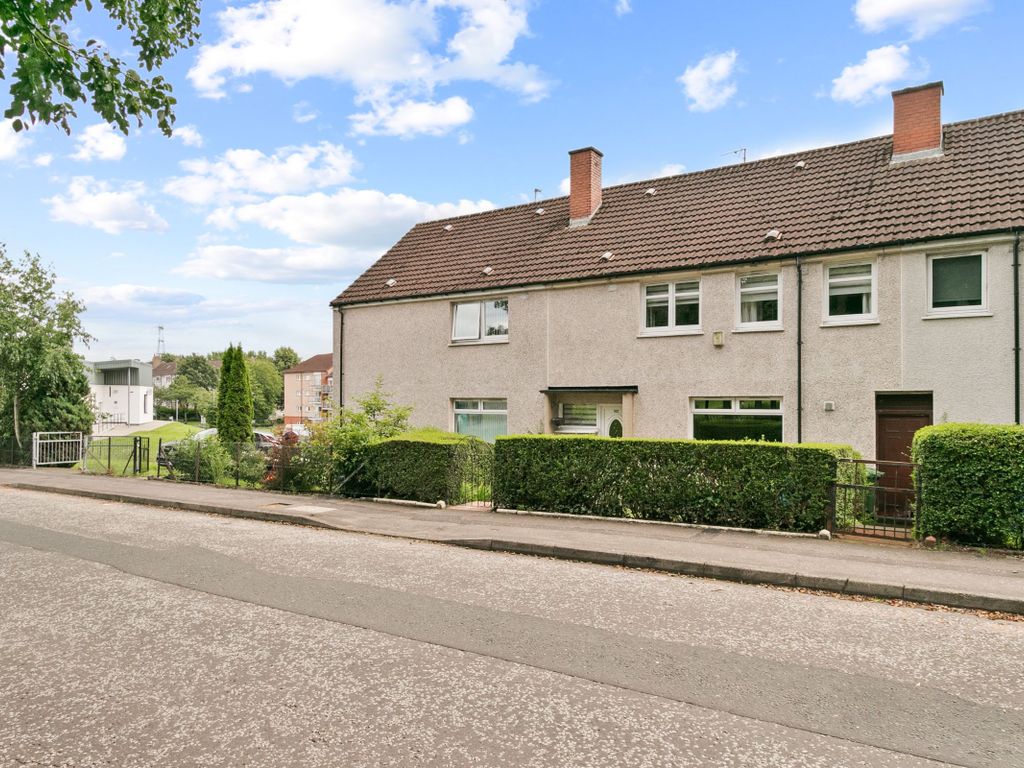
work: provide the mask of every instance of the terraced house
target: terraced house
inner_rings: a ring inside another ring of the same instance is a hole
[[[914,431],[923,424],[952,420],[1007,422],[1020,421],[1019,233],[1024,224],[1024,111],[941,125],[941,82],[894,92],[894,134],[780,157],[602,189],[600,152],[590,147],[570,152],[571,193],[566,197],[417,225],[335,299],[333,365],[341,403],[369,389],[379,374],[399,401],[414,405],[413,422],[491,437],[506,433],[592,433],[613,436],[731,438],[850,442],[867,457],[903,460]]]

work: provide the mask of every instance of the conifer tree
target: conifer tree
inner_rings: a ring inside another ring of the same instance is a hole
[[[237,346],[231,345],[225,353],[221,370],[220,387],[218,391],[218,436],[223,444],[243,444],[252,442],[253,401],[247,367],[241,345]]]

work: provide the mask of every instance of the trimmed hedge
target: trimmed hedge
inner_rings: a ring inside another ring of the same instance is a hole
[[[371,445],[369,453],[372,477],[376,484],[378,496],[421,501],[432,503],[443,499],[449,505],[489,499],[494,450],[491,445],[475,437],[445,432],[434,429],[422,429],[400,435]]]
[[[1002,547],[1024,547],[1024,427],[1013,425],[998,425],[950,423],[922,428],[914,435],[912,457],[920,466],[922,494],[918,524],[921,535],[932,535],[960,543]]]
[[[495,478],[494,499],[496,506],[545,511],[765,529],[813,532],[826,527],[831,486],[837,477],[838,457],[859,457],[851,447],[838,445],[796,445],[748,441],[662,440],[540,435],[497,438],[495,449]]]

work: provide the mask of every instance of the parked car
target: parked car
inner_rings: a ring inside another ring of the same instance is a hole
[[[276,446],[280,445],[280,440],[273,434],[264,430],[253,430],[253,443],[258,449],[267,454]],[[160,448],[157,458],[157,464],[162,467],[168,468],[172,466],[174,453],[181,440],[163,442]],[[217,428],[208,428],[183,439],[193,441],[204,441],[217,435]]]

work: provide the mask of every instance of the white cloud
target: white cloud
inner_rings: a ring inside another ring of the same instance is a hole
[[[90,308],[102,306],[105,310],[134,310],[143,307],[190,307],[201,303],[205,298],[193,292],[170,288],[125,283],[106,286],[91,286],[78,291],[78,295]]]
[[[630,13],[632,11],[631,0],[616,0],[615,13],[620,16]]]
[[[933,33],[946,26],[985,9],[988,4],[985,0],[857,0],[854,9],[855,16],[859,25],[868,32],[879,32],[895,26],[904,27],[909,31],[913,39],[920,39]]]
[[[565,177],[560,181],[559,186],[559,191],[561,195],[566,195],[570,194],[571,185],[571,181],[570,177]]]
[[[92,227],[110,234],[119,234],[126,230],[142,230],[161,231],[167,229],[167,222],[158,215],[153,206],[143,200],[147,190],[141,182],[126,182],[116,189],[106,182],[87,176],[72,178],[65,195],[58,195],[42,200],[50,206],[50,220]]]
[[[684,92],[690,100],[689,110],[703,112],[715,110],[725,105],[738,89],[732,78],[735,72],[738,55],[734,49],[720,54],[708,54],[695,65],[689,66],[677,80],[683,85]]]
[[[368,135],[388,135],[410,138],[418,134],[425,134],[437,136],[443,135],[469,122],[473,116],[473,109],[463,97],[453,96],[439,103],[407,100],[396,104],[385,103],[378,105],[370,112],[351,115],[354,133]]]
[[[205,245],[197,249],[175,272],[189,278],[206,278],[301,284],[329,281],[336,284],[344,274],[357,274],[374,261],[379,251],[351,249],[335,246],[256,248],[229,244],[225,245]]]
[[[319,116],[317,111],[310,106],[309,102],[301,101],[293,105],[293,120],[297,123],[302,124],[313,121]]]
[[[343,188],[329,194],[317,192],[306,195],[283,195],[264,202],[217,210],[208,218],[208,223],[223,227],[251,224],[282,234],[299,243],[335,245],[360,250],[372,250],[379,254],[388,248],[410,227],[417,222],[490,210],[495,206],[487,200],[435,204],[423,202],[402,194],[388,194],[375,190]]]
[[[198,130],[194,125],[185,125],[173,129],[173,138],[179,139],[185,145],[191,147],[202,147],[204,139]]]
[[[259,199],[257,195],[296,193],[343,183],[351,179],[356,162],[352,154],[341,145],[322,142],[317,145],[307,145],[279,148],[271,156],[255,149],[231,149],[212,161],[205,158],[182,161],[181,166],[189,174],[171,179],[163,186],[163,191],[194,205],[222,204]]]
[[[860,104],[885,95],[890,91],[893,84],[906,78],[911,70],[909,46],[905,45],[890,45],[868,51],[863,61],[858,64],[846,66],[838,77],[833,80],[831,96],[834,100]]]
[[[0,122],[0,161],[13,159],[26,149],[31,140],[28,138],[26,129],[16,133],[12,126],[13,119],[2,119]]]
[[[47,167],[51,164],[53,159],[53,155],[49,153],[43,153],[36,156],[33,160],[33,164],[40,167]]]
[[[101,160],[108,161],[120,160],[126,154],[127,146],[124,136],[119,133],[108,123],[98,123],[86,127],[75,139],[78,149],[71,157],[76,160],[81,161]]]
[[[404,102],[428,103],[435,87],[458,81],[483,81],[511,91],[530,102],[546,96],[551,86],[535,66],[509,60],[516,42],[528,33],[527,14],[528,0],[441,0],[393,2],[386,0],[266,0],[241,7],[230,7],[217,15],[221,36],[215,43],[202,46],[188,77],[204,97],[225,97],[228,80],[265,72],[290,84],[307,78],[322,78],[350,83],[356,90],[358,103],[369,103],[376,113],[388,106],[399,110]],[[437,130],[437,121],[425,121],[429,131]]]

